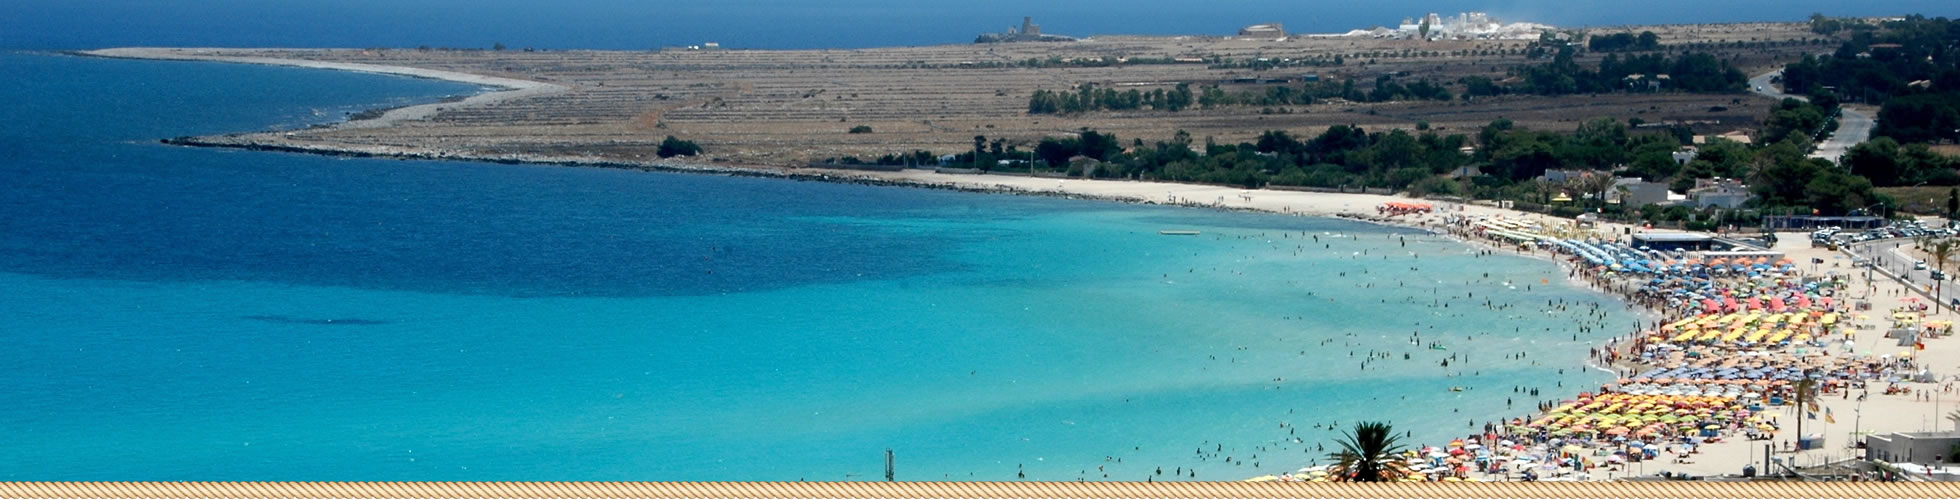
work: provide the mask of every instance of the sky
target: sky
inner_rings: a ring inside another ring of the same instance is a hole
[[[0,3],[0,49],[74,49],[136,45],[177,46],[384,47],[487,47],[500,42],[514,48],[569,49],[644,49],[715,41],[732,48],[836,48],[967,43],[978,33],[1003,30],[1031,14],[1047,32],[1082,36],[1104,34],[1230,34],[1243,25],[1279,22],[1296,32],[1337,32],[1393,23],[1429,12],[1485,11],[1509,21],[1529,21],[1562,26],[1800,20],[1812,13],[1864,16],[1918,14],[1960,18],[1960,3],[1947,0],[1883,0],[1852,2],[1837,0],[1641,0],[1336,1],[1308,0],[1075,0],[919,1],[901,0],[598,0],[576,1],[500,0],[8,0]]]

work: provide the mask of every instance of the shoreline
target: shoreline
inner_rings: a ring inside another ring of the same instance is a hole
[[[77,56],[124,59],[215,62],[307,68],[356,72],[441,80],[476,85],[491,91],[476,93],[458,102],[438,102],[387,109],[380,116],[362,120],[349,120],[332,124],[331,128],[377,128],[391,126],[403,121],[428,119],[449,107],[482,106],[509,100],[554,94],[568,90],[566,86],[537,81],[422,68],[356,63],[341,63],[279,58],[227,56],[207,53],[216,49],[138,47],[122,47],[66,52]]]
[[[513,155],[492,156],[429,148],[303,143],[280,139],[279,132],[250,132],[224,135],[162,139],[163,144],[350,157],[414,160],[454,160],[512,164],[630,169],[659,172],[731,175],[807,181],[950,190],[977,193],[1025,195],[1309,216],[1330,217],[1418,230],[1451,238],[1475,248],[1486,248],[1549,260],[1594,291],[1607,294],[1637,310],[1642,326],[1664,320],[1666,313],[1634,299],[1609,280],[1587,272],[1557,252],[1520,251],[1452,230],[1459,226],[1437,220],[1442,215],[1479,216],[1566,221],[1571,220],[1481,205],[1449,203],[1447,209],[1418,218],[1371,216],[1365,210],[1390,201],[1419,202],[1423,200],[1391,195],[1275,190],[1161,182],[947,174],[917,170],[894,172],[730,165],[674,160],[627,162],[572,156]],[[505,100],[565,91],[566,87],[547,83],[405,67],[317,62],[287,59],[201,55],[194,49],[125,48],[77,52],[85,56],[136,59],[201,61],[272,65],[363,72],[448,80],[506,89],[475,94],[459,102],[423,104],[390,110],[377,119],[335,123],[334,128],[365,128],[391,126],[400,121],[426,119],[449,107],[482,106]],[[1638,356],[1630,350],[1640,332],[1638,328],[1626,334],[1610,336],[1605,348]],[[1598,364],[1598,359],[1588,357],[1585,365],[1618,376],[1621,363]],[[1612,235],[1625,225],[1602,225]],[[1550,394],[1554,401],[1565,396]]]

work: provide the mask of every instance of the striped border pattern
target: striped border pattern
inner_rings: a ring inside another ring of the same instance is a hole
[[[931,498],[970,498],[993,499],[1046,498],[1082,499],[1103,498],[1328,498],[1345,499],[1648,498],[1747,499],[1752,498],[1845,499],[1960,498],[1960,483],[1726,482],[1474,483],[1401,483],[1367,484],[1208,482],[1114,483],[1014,482],[355,482],[0,482],[0,499],[55,498],[216,498],[221,499],[408,498],[487,498],[510,499],[582,498],[733,498],[737,499],[830,498],[910,499]]]

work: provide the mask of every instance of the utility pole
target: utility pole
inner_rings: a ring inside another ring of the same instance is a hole
[[[1763,445],[1765,450],[1764,461],[1764,467],[1763,469],[1765,473],[1770,473],[1774,471],[1771,467],[1771,459],[1770,455],[1772,451],[1773,444],[1767,443]]]
[[[1854,420],[1854,429],[1851,435],[1852,444],[1855,446],[1858,441],[1858,436],[1862,422],[1862,405],[1865,397],[1861,396],[1857,406],[1854,410],[1855,415]],[[1848,393],[1849,387],[1846,388]]]
[[[892,449],[885,449],[885,477],[888,482],[895,482],[895,455]]]

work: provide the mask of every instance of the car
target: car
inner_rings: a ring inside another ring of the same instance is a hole
[[[1927,270],[1927,265],[1925,261],[1921,260],[1914,263],[1914,270]]]
[[[1938,281],[1948,280],[1947,276],[1944,272],[1935,270],[1931,274],[1932,279]]]

